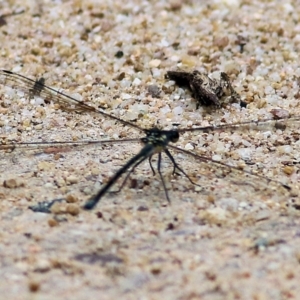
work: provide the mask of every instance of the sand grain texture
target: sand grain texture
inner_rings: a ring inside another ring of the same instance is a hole
[[[181,136],[178,146],[221,161],[241,166],[292,186],[292,195],[287,195],[279,188],[271,189],[266,182],[245,177],[225,179],[222,172],[180,153],[174,153],[175,159],[202,187],[195,187],[182,176],[172,177],[172,165],[165,158],[163,168],[172,203],[168,205],[158,176],[153,177],[148,163],[142,164],[119,194],[105,196],[94,211],[83,211],[80,206],[133,155],[139,151],[140,144],[114,144],[63,149],[0,151],[0,299],[255,299],[299,299],[300,261],[299,196],[299,124],[291,124],[286,129],[232,132],[228,131],[200,134],[186,133]],[[300,115],[299,88],[300,7],[298,1],[135,1],[46,1],[1,1],[0,11],[5,21],[0,23],[0,68],[13,71],[34,79],[45,78],[45,83],[96,107],[105,107],[107,112],[146,128],[156,125],[169,130],[177,122],[181,128],[268,118],[284,115]],[[55,102],[40,105],[43,101],[0,85],[0,137],[3,142],[63,141],[94,140],[142,137],[140,132],[99,116],[62,110]],[[196,109],[196,103],[188,91],[165,79],[166,71],[178,69],[205,71],[218,79],[221,71],[229,75],[235,89],[248,104],[245,110],[234,103],[218,110]],[[27,208],[37,203],[64,197],[67,201],[54,203],[50,214],[36,213]]]

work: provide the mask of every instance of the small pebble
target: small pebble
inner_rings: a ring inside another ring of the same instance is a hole
[[[123,51],[120,50],[116,52],[115,57],[118,58],[122,58],[124,54]]]
[[[141,84],[141,80],[139,78],[135,78],[132,83],[133,86],[139,86]]]
[[[148,87],[148,91],[151,95],[154,98],[158,98],[160,94],[161,90],[160,89],[157,85],[149,85]]]
[[[290,115],[288,111],[284,109],[273,109],[269,112],[274,116],[275,119],[282,119],[289,118]]]
[[[78,215],[80,211],[79,207],[77,205],[73,204],[68,204],[66,208],[66,212],[71,215],[74,216]]]
[[[161,60],[157,59],[153,59],[155,60],[151,60],[149,63],[149,67],[153,68],[157,68],[161,63]]]
[[[59,226],[57,225],[59,224],[54,218],[53,220],[52,218],[48,220],[48,225],[51,227]]]
[[[290,175],[294,173],[294,167],[292,166],[284,166],[283,168],[283,172],[288,175]]]
[[[56,214],[66,213],[65,212],[65,207],[62,203],[58,202],[55,202],[51,207],[50,209],[51,213]]]
[[[31,293],[32,292],[37,292],[40,288],[40,283],[39,283],[35,281],[30,281],[28,287]]]
[[[194,147],[191,143],[187,143],[184,148],[186,150],[193,150],[194,148]]]
[[[212,158],[214,161],[221,161],[222,159],[222,157],[221,156],[216,154],[217,155],[213,155]]]
[[[12,188],[10,189],[15,188],[17,187],[17,181],[14,179],[7,179],[9,180],[5,180],[3,183],[3,186],[7,188]]]
[[[68,195],[66,198],[67,203],[74,203],[78,202],[78,198],[72,195]]]
[[[71,175],[67,177],[66,180],[67,184],[74,184],[78,183],[78,178],[76,176],[72,175]]]
[[[261,221],[269,219],[271,215],[269,211],[267,210],[262,210],[264,211],[260,211],[256,214],[255,219],[257,221]]]
[[[38,259],[36,263],[34,269],[35,272],[46,272],[50,270],[51,266],[50,262],[48,260],[44,259]]]

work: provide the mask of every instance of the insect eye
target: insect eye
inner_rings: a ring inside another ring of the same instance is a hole
[[[178,141],[179,139],[179,135],[178,131],[173,131],[171,134],[170,141],[174,143]]]

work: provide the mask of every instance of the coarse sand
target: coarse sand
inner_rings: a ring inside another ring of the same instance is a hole
[[[137,168],[119,193],[107,193],[93,211],[85,211],[80,207],[127,161],[141,149],[140,142],[112,143],[73,147],[25,147],[13,150],[0,150],[0,299],[20,300],[85,299],[300,299],[300,235],[299,164],[300,160],[299,123],[296,116],[300,116],[299,94],[300,1],[217,0],[127,1],[67,0],[63,1],[1,0],[0,5],[0,68],[21,74],[34,80],[45,79],[45,84],[143,128],[187,128],[290,116],[295,118],[280,127],[268,126],[207,132],[187,132],[182,134],[176,146],[227,164],[238,166],[241,170],[233,171],[180,152],[170,150],[176,161],[198,185],[194,185],[182,174],[172,174],[172,163],[163,155],[162,169],[171,203],[167,202],[163,186],[158,174],[153,175],[147,162]],[[67,109],[39,97],[30,97],[30,93],[0,84],[0,143],[133,139],[143,137],[143,132],[99,115]],[[196,108],[197,104],[191,93],[164,76],[170,70],[200,71],[218,79],[221,71],[227,73],[235,90],[248,105],[245,109],[234,103],[221,108]],[[54,199],[65,199],[54,203],[50,213],[34,212],[28,207]],[[288,193],[280,184],[268,182],[267,177],[292,187]],[[155,170],[157,158],[153,156],[153,165]],[[254,172],[257,176],[247,174],[244,170]]]

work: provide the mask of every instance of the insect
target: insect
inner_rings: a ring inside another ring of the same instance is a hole
[[[221,72],[219,81],[215,79],[210,78],[207,74],[201,73],[196,70],[192,72],[176,71],[167,71],[166,77],[170,79],[175,81],[179,86],[185,86],[189,88],[193,94],[197,102],[196,105],[198,110],[200,105],[220,107],[222,105],[234,102],[239,102],[243,106],[245,105],[241,101],[240,96],[233,88],[230,82],[229,76],[225,73]]]
[[[0,148],[5,149],[11,149],[22,147],[50,145],[57,146],[66,144],[83,145],[106,143],[112,143],[133,142],[140,141],[143,145],[142,149],[114,174],[101,188],[98,193],[92,197],[85,203],[84,208],[88,210],[93,209],[102,198],[109,190],[120,178],[123,174],[127,173],[119,190],[121,190],[129,177],[140,164],[148,159],[153,175],[155,173],[152,163],[154,154],[158,154],[157,165],[157,170],[163,186],[167,200],[170,202],[170,199],[162,172],[162,154],[166,155],[173,166],[173,175],[180,173],[184,175],[192,184],[198,185],[190,176],[175,160],[169,149],[185,154],[195,159],[200,166],[196,171],[205,175],[208,168],[218,178],[229,178],[234,183],[248,186],[254,189],[258,188],[261,183],[268,188],[272,185],[277,189],[290,190],[289,186],[278,181],[244,170],[239,167],[230,165],[189,151],[178,147],[174,145],[179,139],[182,134],[190,132],[203,134],[208,132],[221,131],[238,130],[251,127],[268,126],[283,128],[285,123],[284,119],[275,121],[272,119],[266,119],[258,121],[248,121],[240,123],[224,124],[212,126],[179,129],[163,130],[156,127],[148,129],[144,129],[134,123],[119,118],[87,104],[50,87],[45,85],[43,80],[33,80],[22,75],[5,70],[0,70],[0,83],[18,90],[24,91],[30,95],[38,95],[47,101],[51,101],[58,104],[62,107],[68,109],[73,106],[72,110],[83,111],[96,114],[124,125],[144,133],[143,138],[133,139],[108,140],[96,141],[70,142],[36,142],[8,143]],[[300,117],[289,118],[289,121],[299,121]],[[241,175],[244,179],[240,180]],[[252,178],[254,183],[249,179]]]

